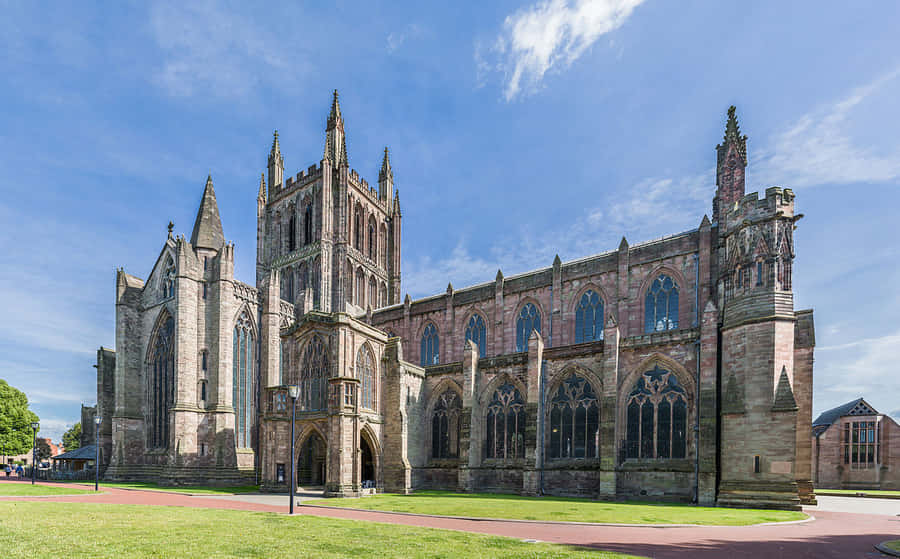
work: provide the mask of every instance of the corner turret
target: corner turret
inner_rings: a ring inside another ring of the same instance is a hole
[[[393,175],[389,157],[389,148],[385,146],[383,160],[378,179],[379,189],[378,196],[380,200],[388,200],[393,190]]]
[[[335,168],[345,167],[349,166],[344,131],[344,123],[340,109],[338,91],[335,89],[333,93],[333,100],[326,127],[326,139],[324,155],[324,159],[331,161]]]

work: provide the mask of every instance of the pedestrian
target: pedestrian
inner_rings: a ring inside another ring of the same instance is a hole
[[[17,476],[21,479],[24,477],[24,469],[22,465],[18,464],[16,471]]]
[[[7,478],[9,478],[12,470],[9,464],[8,464],[6,465],[5,466],[5,474]]]

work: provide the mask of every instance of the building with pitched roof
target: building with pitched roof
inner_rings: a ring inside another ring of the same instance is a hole
[[[877,411],[861,397],[821,413],[812,423],[812,433],[814,460],[813,469],[813,481],[816,488],[843,489],[876,489],[895,490],[900,489],[900,427],[894,419]]]

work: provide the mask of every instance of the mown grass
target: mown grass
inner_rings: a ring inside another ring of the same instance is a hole
[[[164,486],[153,483],[145,482],[105,482],[101,480],[100,484],[100,488],[106,487],[126,489],[134,489],[160,491],[178,493],[206,494],[213,495],[227,495],[257,492],[259,490],[258,486],[253,485],[245,486],[225,486],[221,487],[207,486]],[[83,481],[68,480],[63,483],[72,483],[89,484],[93,485],[93,482]]]
[[[733,526],[806,519],[807,515],[798,511],[784,511],[703,507],[679,504],[619,503],[556,497],[530,497],[494,494],[463,494],[433,491],[423,491],[408,495],[384,494],[354,499],[328,499],[304,501],[304,504],[335,506],[373,510],[466,517],[634,524],[685,524]]]
[[[815,492],[818,495],[830,495],[837,496],[863,494],[874,496],[895,496],[900,497],[900,491],[886,490],[850,490],[828,489],[816,489]]]
[[[888,541],[883,543],[884,546],[894,551],[900,552],[900,540],[894,540],[892,541]]]
[[[90,490],[66,487],[60,487],[37,484],[33,485],[29,482],[25,481],[20,482],[0,483],[0,496],[19,496],[23,497],[30,496],[42,496],[65,495],[89,493],[94,492]]]
[[[153,557],[203,558],[262,557],[277,559],[302,557],[333,558],[351,557],[355,559],[393,557],[440,558],[496,557],[501,558],[568,558],[583,557],[613,559],[629,557],[625,555],[543,543],[531,544],[515,539],[451,531],[310,516],[289,516],[281,514],[209,509],[90,504],[10,502],[0,504],[0,546],[4,557],[27,558],[46,556],[52,549],[74,558],[114,557],[118,559]]]

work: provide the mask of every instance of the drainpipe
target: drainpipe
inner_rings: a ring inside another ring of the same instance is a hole
[[[694,432],[695,446],[694,475],[694,503],[699,505],[699,472],[700,450],[700,405],[701,347],[700,338],[695,342],[696,350],[696,399]],[[695,280],[695,303],[694,324],[695,328],[699,326],[699,318],[700,286],[699,281],[700,277],[699,270],[699,252],[694,254]]]

